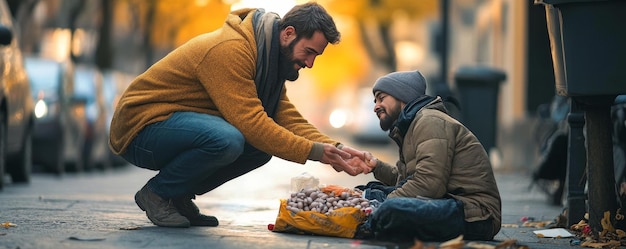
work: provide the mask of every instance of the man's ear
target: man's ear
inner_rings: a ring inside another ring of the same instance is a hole
[[[280,36],[280,40],[281,44],[285,45],[290,43],[291,41],[295,39],[297,35],[296,34],[295,28],[292,26],[286,26],[281,32]]]

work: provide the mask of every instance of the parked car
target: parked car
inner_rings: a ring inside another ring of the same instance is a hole
[[[18,38],[12,22],[13,19],[8,8],[6,1],[2,0],[0,4],[0,190],[4,185],[5,172],[10,174],[12,182],[29,182],[32,168],[31,154],[32,150],[31,137],[33,133],[33,100],[31,96],[27,73],[24,68],[23,58],[18,46]]]
[[[108,70],[103,72],[103,77],[104,95],[107,111],[106,129],[107,135],[107,143],[110,130],[110,125],[113,115],[114,111],[121,96],[127,87],[134,77],[135,76],[116,71]],[[128,162],[120,156],[116,155],[109,149],[108,150],[109,158],[112,166],[115,167],[123,166],[128,164]]]
[[[86,120],[84,100],[73,98],[74,88],[74,76],[72,63],[37,57],[27,57],[25,63],[30,79],[32,94],[35,100],[35,132],[33,138],[33,163],[42,165],[44,169],[59,174],[65,173],[67,165],[67,170],[82,171],[84,166],[82,152],[85,142]]]
[[[94,66],[84,65],[77,65],[75,68],[75,87],[73,95],[74,99],[81,99],[85,101],[85,113],[87,121],[85,143],[83,154],[84,165],[88,169],[102,168],[105,169],[111,167],[111,162],[109,154],[107,120],[109,111],[104,94],[104,87],[103,76],[99,69]]]

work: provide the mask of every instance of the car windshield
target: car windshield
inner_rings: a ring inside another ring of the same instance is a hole
[[[95,74],[93,71],[85,69],[76,70],[75,79],[75,83],[74,96],[86,99],[89,103],[95,101],[95,93],[96,91],[94,83],[95,78]]]
[[[111,103],[113,103],[115,96],[116,93],[115,84],[114,78],[112,73],[105,73],[103,76],[103,94],[106,102]],[[108,105],[111,106],[113,105]]]
[[[48,92],[53,92],[59,88],[61,71],[60,65],[55,62],[51,61],[47,61],[27,60],[26,65],[27,72],[31,82],[31,86],[32,92],[36,93],[41,91]]]

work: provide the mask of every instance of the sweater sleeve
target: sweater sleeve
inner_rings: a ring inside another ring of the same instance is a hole
[[[303,164],[311,152],[314,142],[295,134],[277,123],[267,115],[257,94],[254,81],[256,57],[256,49],[247,42],[239,40],[230,40],[217,45],[207,52],[202,61],[197,66],[196,72],[199,80],[206,90],[218,110],[228,122],[237,128],[243,135],[248,143],[260,150],[283,159]]]

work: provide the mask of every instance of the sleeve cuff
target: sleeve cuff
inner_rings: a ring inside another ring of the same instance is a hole
[[[314,142],[314,143],[308,157],[309,160],[320,161],[321,161],[324,151],[323,145],[322,143]]]
[[[378,171],[382,170],[383,167],[385,167],[385,163],[378,159],[376,159],[376,165],[372,171],[375,174],[377,174]]]

